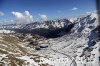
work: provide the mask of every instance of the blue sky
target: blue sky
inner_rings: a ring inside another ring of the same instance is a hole
[[[84,13],[96,10],[96,3],[95,1],[97,0],[0,0],[0,11],[4,13],[4,16],[0,16],[0,20],[5,20],[3,19],[7,20],[16,19],[11,13],[12,11],[16,12],[20,12],[23,13],[25,11],[29,11],[29,12],[34,18],[35,19],[39,18],[39,14],[43,14],[47,15],[48,19],[52,19],[52,18],[54,19],[60,17],[64,17],[77,16],[82,14],[86,14]]]

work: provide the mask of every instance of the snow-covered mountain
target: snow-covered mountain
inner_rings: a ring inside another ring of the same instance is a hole
[[[98,21],[97,14],[94,13],[88,14],[81,17],[78,17],[72,20],[73,19],[63,19],[57,20],[41,23],[34,23],[28,24],[20,28],[29,29],[35,29],[40,28],[51,29],[48,27],[52,25],[53,28],[58,28],[59,30],[52,31],[49,33],[46,34],[50,36],[54,35],[53,36],[57,34],[63,34],[63,35],[58,37],[52,38],[47,38],[44,36],[34,35],[28,32],[28,33],[23,35],[23,33],[8,34],[2,33],[4,34],[0,34],[0,64],[9,66],[7,65],[15,66],[19,65],[28,66],[53,66],[51,65],[60,66],[99,66],[99,46],[100,40],[99,42],[98,35]],[[45,31],[40,31],[44,34],[45,34]],[[71,24],[71,26],[73,27],[69,28]],[[68,30],[69,29],[71,30]],[[54,33],[56,34],[53,34]]]
[[[68,25],[70,23],[71,23],[67,18],[66,19],[62,19],[52,20],[47,21],[40,23],[42,22],[37,22],[29,24],[28,24],[22,28],[28,29],[32,29],[43,28],[49,29],[54,28],[61,28]]]
[[[24,25],[18,24],[8,24],[6,25],[0,25],[0,29],[20,29],[22,25],[23,26]]]
[[[83,16],[83,17],[78,18],[75,20],[75,24],[73,28],[72,27],[71,32],[61,37],[48,39],[49,44],[48,46],[50,47],[45,50],[38,51],[39,54],[41,54],[54,58],[62,58],[64,59],[66,57],[70,59],[68,60],[73,62],[72,63],[72,64],[71,63],[69,62],[70,64],[63,64],[65,63],[62,64],[64,65],[60,64],[62,65],[56,65],[56,63],[54,63],[54,65],[59,66],[63,66],[66,65],[71,66],[69,65],[71,64],[72,65],[74,66],[99,66],[99,44],[100,42],[98,38],[98,19],[96,14],[95,13],[91,13],[91,14]],[[43,62],[46,63],[46,61]],[[57,63],[59,64],[59,62]]]
[[[36,29],[43,28],[47,29],[51,28],[49,29],[54,28],[61,28],[68,25],[68,24],[72,22],[66,18],[65,19],[61,19],[51,20],[45,21],[41,23],[42,22],[36,22],[24,25],[18,24],[14,24],[6,25],[2,25],[1,24],[0,29]]]

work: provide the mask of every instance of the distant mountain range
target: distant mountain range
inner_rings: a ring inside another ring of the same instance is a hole
[[[70,18],[66,19],[68,18],[63,19],[59,19],[53,20],[45,21],[41,23],[42,22],[37,22],[21,25],[23,24],[14,24],[4,25],[0,26],[0,29],[7,29],[14,30],[21,33],[29,33],[36,34],[46,37],[51,38],[49,37],[53,38],[57,37],[62,36],[71,31],[80,32],[86,27],[84,26],[91,28],[95,27],[93,25],[96,20],[97,20],[97,16],[96,13],[90,13],[92,14],[88,14],[80,17]],[[95,25],[97,24],[96,22]],[[74,27],[75,26],[77,27]]]
[[[0,29],[31,29],[29,30],[34,29],[43,28],[48,29],[57,28],[61,28],[68,25],[68,24],[72,22],[66,18],[67,19],[61,19],[53,20],[45,21],[41,23],[42,22],[38,22],[30,23],[25,25],[19,24],[14,24],[2,25],[1,24]]]

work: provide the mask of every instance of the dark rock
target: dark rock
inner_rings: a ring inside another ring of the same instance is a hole
[[[36,47],[35,50],[41,50],[40,47]]]
[[[40,46],[40,48],[47,48],[49,46]]]
[[[32,41],[28,44],[36,46],[37,45],[39,44],[35,41]]]

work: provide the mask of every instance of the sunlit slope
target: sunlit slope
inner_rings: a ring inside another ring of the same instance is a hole
[[[20,43],[18,38],[14,36],[8,35],[5,34],[4,36],[2,33],[0,40],[0,49],[1,53],[7,54],[8,53],[27,53],[26,49],[24,48],[20,45],[19,46]]]

